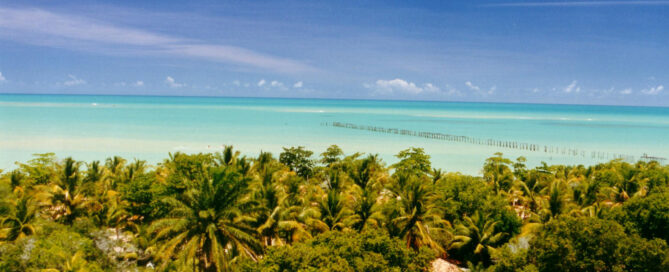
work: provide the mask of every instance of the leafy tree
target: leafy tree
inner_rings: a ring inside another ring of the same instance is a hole
[[[159,200],[166,192],[164,187],[157,183],[155,173],[151,174],[143,174],[137,176],[126,184],[120,187],[121,199],[128,203],[126,210],[132,215],[138,217],[137,220],[150,222],[155,219],[164,216],[167,212],[168,207],[164,205],[160,205]]]
[[[412,175],[421,176],[425,175],[431,172],[431,167],[430,156],[426,154],[423,148],[418,148],[413,147],[401,151],[395,156],[401,160],[392,166],[395,169],[396,173],[404,173]]]
[[[513,161],[503,157],[503,154],[498,152],[494,156],[487,159],[484,165],[483,170],[483,175],[486,180],[492,185],[495,192],[506,192],[510,189],[512,185],[514,180],[514,176],[512,171],[510,167]]]
[[[328,167],[337,162],[340,161],[342,156],[344,155],[343,150],[336,145],[332,145],[327,148],[325,152],[321,153],[321,158],[320,162]]]
[[[624,254],[620,251],[621,243],[625,241],[626,235],[622,227],[614,222],[593,218],[579,218],[561,217],[546,224],[543,231],[538,234],[530,243],[530,262],[535,264],[540,271],[618,271],[624,269]]]
[[[635,235],[627,235],[621,226],[613,221],[590,217],[582,217],[578,218],[561,216],[548,223],[524,246],[518,241],[504,247],[492,256],[498,261],[490,270],[495,271],[659,271],[666,271],[669,267],[669,249],[664,241],[659,239],[647,240]]]
[[[314,152],[307,150],[302,146],[298,146],[300,147],[283,148],[284,152],[281,153],[279,157],[279,161],[283,164],[289,167],[290,170],[293,171],[302,177],[307,178],[312,175],[313,172],[314,162],[311,158]]]
[[[360,234],[347,232],[331,231],[299,244],[270,249],[266,256],[257,263],[247,263],[242,267],[241,271],[353,271],[426,271],[430,261],[434,258],[434,253],[424,247],[419,251],[408,250],[399,239],[391,238],[380,232],[364,232]]]
[[[31,185],[41,185],[46,184],[55,179],[57,175],[56,164],[56,158],[54,153],[45,153],[41,154],[32,154],[37,157],[31,160],[26,164],[22,163],[18,165],[22,172],[27,173],[28,178]]]
[[[669,241],[669,191],[665,191],[652,194],[644,198],[634,198],[625,203],[622,208],[625,216],[617,219],[632,231],[638,233],[643,237],[650,239],[655,238],[660,238]]]

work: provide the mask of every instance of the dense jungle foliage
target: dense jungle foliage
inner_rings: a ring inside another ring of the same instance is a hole
[[[85,163],[69,158],[58,160],[53,153],[38,154],[32,159],[0,174],[0,271],[398,271],[429,271],[433,260],[440,258],[475,271],[669,271],[669,167],[653,162],[629,163],[617,160],[593,166],[544,165],[531,169],[526,166],[524,157],[511,160],[498,153],[486,160],[479,177],[435,169],[424,149],[412,148],[397,153],[397,163],[388,166],[377,156],[357,153],[346,155],[338,146],[332,146],[318,156],[302,147],[287,148],[277,157],[263,151],[257,158],[243,157],[229,145],[223,152],[211,154],[173,154],[154,167],[140,160],[128,161],[119,157]]]

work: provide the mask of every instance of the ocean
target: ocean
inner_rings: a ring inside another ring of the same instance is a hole
[[[397,161],[394,155],[408,147],[423,147],[432,159],[433,167],[470,174],[479,174],[485,160],[498,151],[513,160],[520,156],[526,157],[528,166],[533,167],[545,162],[549,164],[580,164],[589,165],[618,158],[632,162],[647,157],[669,158],[669,108],[651,107],[444,102],[267,98],[123,96],[67,95],[27,95],[1,94],[0,99],[0,169],[13,169],[16,161],[25,162],[35,153],[54,152],[60,158],[71,157],[83,161],[102,160],[114,155],[145,160],[154,165],[167,158],[169,152],[219,152],[224,145],[232,145],[244,155],[255,157],[261,151],[268,151],[278,156],[283,147],[304,146],[318,155],[330,145],[337,144],[348,154],[359,152],[378,154],[389,165]]]

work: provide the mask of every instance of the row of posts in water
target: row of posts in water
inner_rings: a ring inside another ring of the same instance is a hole
[[[587,151],[574,148],[568,148],[545,145],[541,145],[512,141],[507,141],[491,139],[485,139],[440,133],[417,131],[402,129],[381,127],[338,122],[327,122],[320,125],[352,129],[365,130],[375,132],[412,136],[456,142],[491,146],[505,148],[522,150],[568,156],[577,156],[585,158],[589,156],[593,159],[609,160],[614,159],[621,159],[630,162],[635,162],[635,157],[631,155],[596,151]]]

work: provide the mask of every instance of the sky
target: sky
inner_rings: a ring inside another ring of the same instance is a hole
[[[0,93],[158,95],[428,100],[527,103],[669,106],[669,29],[669,1],[328,1],[0,1]]]

